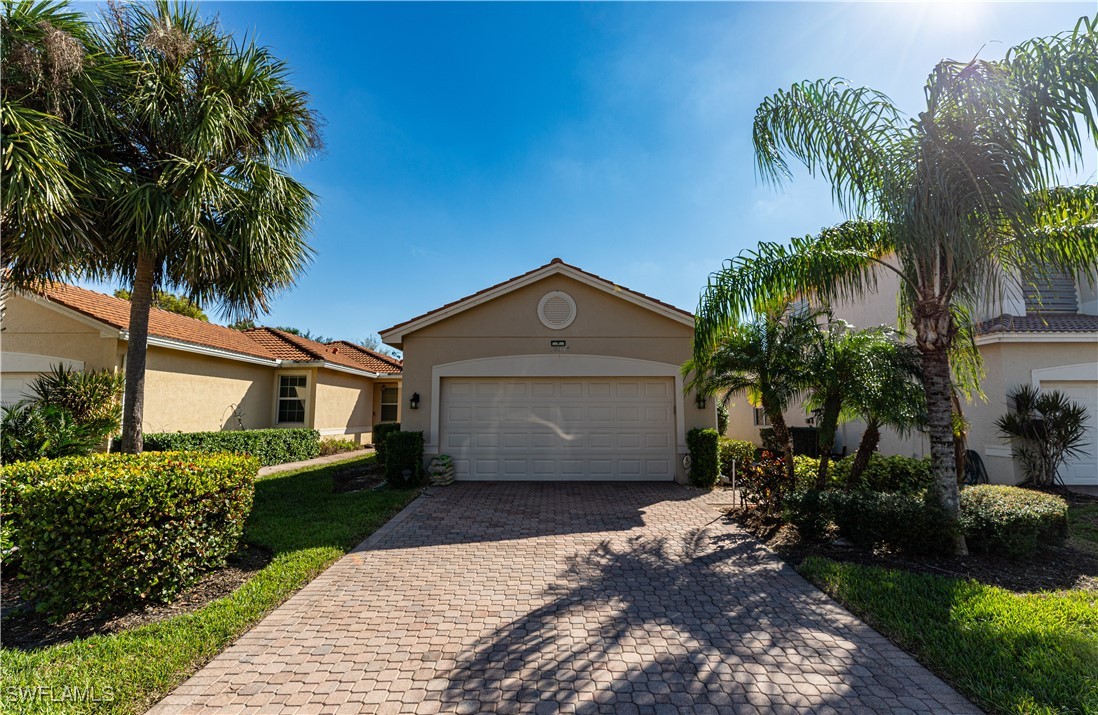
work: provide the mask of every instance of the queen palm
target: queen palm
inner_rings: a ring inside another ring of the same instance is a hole
[[[766,243],[732,260],[711,277],[697,311],[696,354],[708,353],[725,330],[762,302],[781,296],[814,293],[824,300],[853,299],[873,290],[881,272],[893,273],[900,283],[901,324],[909,327],[921,356],[936,497],[954,526],[960,512],[953,449],[950,354],[958,331],[969,326],[965,317],[1004,292],[1018,276],[1038,277],[1051,269],[1077,274],[1098,262],[1097,187],[1054,188],[1060,173],[1093,153],[1098,133],[1098,20],[1082,19],[1074,31],[1013,46],[1002,60],[941,61],[931,72],[925,89],[926,107],[909,119],[883,93],[833,80],[798,83],[765,99],[756,111],[754,141],[759,171],[773,183],[790,178],[789,157],[830,182],[835,202],[851,220],[812,238],[796,239],[788,246]],[[957,535],[956,551],[965,553],[964,539]]]
[[[81,264],[59,247],[60,259],[33,234],[9,257],[19,276],[43,275],[48,260],[59,266],[49,276],[112,275],[129,285],[131,297],[121,449],[138,453],[142,448],[141,428],[149,312],[155,290],[177,290],[200,304],[219,303],[227,316],[236,317],[268,309],[272,295],[291,285],[312,254],[306,240],[314,210],[315,197],[285,171],[288,164],[305,159],[318,145],[317,122],[306,95],[289,84],[287,65],[251,41],[238,42],[186,6],[162,3],[113,5],[94,33],[97,51],[124,64],[125,71],[99,89],[112,121],[95,147],[96,155],[117,167],[107,190],[99,192],[92,220],[95,253]]]

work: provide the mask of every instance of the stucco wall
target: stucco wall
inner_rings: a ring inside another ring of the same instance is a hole
[[[315,395],[314,428],[320,431],[323,437],[336,437],[368,443],[372,431],[374,395],[373,381],[368,378],[326,369],[317,370]]]
[[[406,335],[403,342],[404,360],[401,422],[404,430],[423,430],[429,444],[437,437],[431,434],[432,369],[435,365],[494,356],[554,354],[550,340],[566,340],[569,355],[611,356],[680,365],[691,356],[693,328],[565,276],[555,275]],[[566,291],[576,302],[576,319],[566,329],[555,330],[545,327],[537,317],[538,302],[548,291]],[[676,409],[682,410],[686,430],[698,427],[714,427],[716,418],[715,404],[711,399],[704,410],[697,409],[692,395],[681,397]],[[411,411],[404,404],[414,391],[420,394],[420,409]]]
[[[274,381],[274,368],[157,347],[148,347],[143,430],[147,432],[208,431],[240,428],[235,414],[239,415],[245,429],[271,428]]]
[[[85,369],[116,369],[120,368],[118,331],[107,328],[102,330],[80,320],[63,314],[52,308],[18,295],[12,295],[7,298],[3,320],[3,331],[0,335],[0,369],[3,369],[3,352],[19,353],[57,357],[84,362]]]

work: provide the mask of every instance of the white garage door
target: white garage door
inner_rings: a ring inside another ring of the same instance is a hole
[[[12,373],[4,372],[0,377],[0,403],[4,407],[10,406],[22,400],[28,399],[31,394],[30,386],[37,377],[39,373]]]
[[[1041,381],[1041,390],[1058,390],[1076,402],[1084,406],[1088,411],[1087,436],[1083,448],[1088,454],[1070,460],[1061,467],[1060,476],[1065,485],[1085,485],[1098,486],[1098,381]]]
[[[675,441],[674,384],[672,378],[444,378],[441,382],[440,451],[454,458],[456,478],[474,480],[631,480],[666,481],[674,479]]]

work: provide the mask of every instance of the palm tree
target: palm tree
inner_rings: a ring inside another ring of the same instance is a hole
[[[711,277],[697,312],[695,354],[705,356],[726,330],[759,303],[793,295],[814,294],[826,302],[859,297],[874,289],[879,272],[891,272],[900,280],[901,325],[910,327],[921,356],[936,497],[954,528],[959,512],[950,398],[952,387],[950,356],[958,331],[971,327],[967,320],[983,303],[1002,294],[1018,276],[1036,276],[1054,269],[1077,275],[1098,263],[1098,187],[1054,188],[1059,172],[1093,151],[1098,135],[1098,20],[1083,18],[1073,32],[1032,40],[1010,49],[1002,60],[943,61],[934,68],[926,85],[926,110],[909,119],[882,93],[833,80],[799,83],[764,100],[755,114],[754,141],[758,165],[764,178],[777,183],[791,177],[785,158],[791,157],[831,183],[835,202],[852,219],[813,238],[794,239],[789,246],[766,243],[732,260]],[[967,553],[963,537],[955,527],[956,552]]]
[[[920,353],[913,345],[901,342],[895,332],[885,327],[875,332],[874,339],[864,352],[864,360],[848,386],[846,395],[851,411],[863,420],[866,426],[853,459],[849,478],[851,483],[856,483],[869,464],[869,460],[879,445],[882,427],[887,426],[903,436],[926,425],[925,395],[921,383]]]
[[[3,162],[0,219],[7,282],[11,285],[28,285],[38,280],[68,276],[73,265],[86,264],[96,248],[97,234],[94,218],[99,198],[107,193],[115,178],[114,166],[94,151],[111,121],[100,89],[119,78],[124,64],[98,50],[92,29],[81,14],[69,11],[67,3],[5,3],[0,24],[0,72],[3,76],[0,118]]]
[[[313,253],[307,243],[316,197],[286,172],[286,165],[306,159],[319,145],[317,116],[308,107],[308,96],[289,84],[287,65],[251,41],[237,42],[212,23],[202,20],[193,8],[160,1],[155,4],[112,5],[93,37],[97,51],[126,67],[100,92],[112,121],[95,152],[116,167],[108,188],[96,191],[93,222],[96,234],[95,255],[81,263],[71,254],[32,235],[8,256],[20,275],[43,276],[44,255],[65,268],[54,274],[113,276],[130,286],[131,299],[122,439],[123,451],[140,452],[149,310],[155,291],[174,290],[200,304],[218,303],[229,318],[266,311],[274,294],[292,285]]]
[[[793,448],[792,433],[785,421],[783,413],[805,388],[806,352],[817,330],[813,317],[793,312],[783,317],[781,310],[764,311],[755,321],[732,326],[724,333],[712,351],[687,362],[682,373],[693,377],[687,389],[695,389],[699,394],[718,395],[726,405],[735,394],[744,394],[752,405],[761,407],[775,433],[776,441],[785,447],[787,471],[792,480],[793,470]]]
[[[917,367],[907,364],[912,353],[896,340],[894,331],[884,326],[858,330],[849,324],[829,316],[808,349],[805,385],[805,407],[815,413],[820,456],[816,487],[824,488],[838,425],[861,416],[868,423],[853,466],[851,480],[862,472],[879,440],[879,429],[883,421],[903,428],[916,421],[921,400],[917,398],[904,405],[896,404],[899,397],[911,400],[912,376],[918,374]]]

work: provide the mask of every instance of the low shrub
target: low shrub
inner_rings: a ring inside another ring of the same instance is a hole
[[[326,456],[359,450],[363,447],[353,440],[345,439],[327,439],[321,441],[319,450],[320,456]]]
[[[721,437],[718,443],[720,466],[720,474],[730,478],[733,472],[733,466],[735,463],[737,471],[741,471],[752,463],[756,446],[748,441],[731,439],[726,437]]]
[[[978,485],[964,488],[960,493],[961,524],[969,547],[976,551],[999,553],[1012,558],[1022,557],[1033,553],[1042,545],[1061,545],[1068,536],[1067,503],[1060,497],[1017,487],[997,485]]]
[[[819,467],[819,458],[803,455],[796,455],[794,458],[794,476],[795,478],[794,491],[802,491],[815,488]]]
[[[385,465],[385,447],[386,438],[389,434],[400,431],[401,427],[400,423],[380,423],[373,426],[372,440],[376,452],[378,465]]]
[[[887,492],[857,491],[853,492],[827,491],[820,494],[820,519],[829,518],[837,525],[841,535],[852,543],[870,549],[882,546],[907,553],[935,554],[946,553],[952,548],[953,540],[942,510],[923,495]]]
[[[788,476],[785,460],[768,451],[763,451],[759,460],[749,465],[740,473],[738,483],[741,489],[744,501],[760,508],[765,515],[780,514],[784,498],[793,491],[793,485]]]
[[[144,447],[146,451],[181,451],[211,453],[224,452],[252,455],[264,466],[268,466],[311,459],[320,455],[320,436],[317,430],[296,428],[292,429],[268,429],[186,433],[182,432],[148,434],[144,436]]]
[[[803,539],[814,541],[818,541],[823,539],[832,521],[832,516],[827,502],[827,492],[815,489],[809,489],[801,491],[795,491],[786,497],[783,506],[783,519],[797,528],[798,532]]]
[[[386,458],[384,464],[385,476],[391,488],[402,489],[421,485],[423,471],[422,467],[424,444],[423,433],[419,431],[406,432],[402,431],[391,431],[384,440]]]
[[[815,427],[791,427],[790,430],[793,443],[793,447],[794,455],[800,455],[812,457],[819,457],[819,430]]]
[[[694,428],[687,433],[687,444],[691,458],[690,473],[691,483],[700,487],[709,488],[715,485],[720,478],[719,435],[715,429],[702,429]]]
[[[847,457],[833,462],[829,470],[828,480],[848,490],[862,490],[914,494],[922,492],[932,485],[933,481],[929,458],[913,458],[895,455],[888,456],[875,453],[870,457],[867,467],[856,482],[851,482],[850,475],[854,457]]]
[[[25,597],[53,616],[102,606],[167,600],[196,580],[203,571],[223,565],[227,557],[235,551],[252,504],[258,463],[252,456],[166,452],[153,452],[140,455],[117,454],[35,461],[1,468],[18,516],[13,538],[19,549]]]

